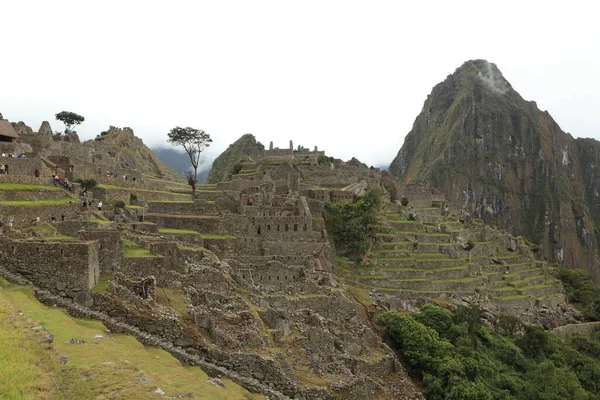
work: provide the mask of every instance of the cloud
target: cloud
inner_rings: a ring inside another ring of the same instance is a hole
[[[502,95],[507,93],[510,88],[507,82],[504,78],[499,70],[492,64],[486,61],[485,62],[484,71],[478,71],[478,77],[487,88],[496,94]]]

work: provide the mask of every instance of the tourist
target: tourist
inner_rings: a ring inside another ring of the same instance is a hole
[[[14,218],[11,216],[9,216],[7,221],[9,229],[12,229],[14,222]]]
[[[36,218],[34,222],[35,225],[39,225],[39,224],[41,220],[39,216],[37,217]]]
[[[51,217],[51,223],[54,224],[56,220],[56,218],[53,214]]]
[[[39,178],[40,176],[40,170],[36,168],[34,174],[36,178]]]
[[[9,172],[9,166],[7,163],[5,166],[4,164],[5,170],[5,174],[8,174]]]
[[[102,211],[103,204],[101,200],[98,204],[98,211]]]
[[[63,215],[65,214],[61,215],[61,221],[65,221],[65,215]]]
[[[74,164],[70,164],[69,168],[70,172],[73,172],[74,166]]]
[[[86,209],[87,205],[87,201],[84,199],[83,198],[82,204],[82,208],[85,209]]]
[[[133,178],[132,176],[132,181],[135,185],[136,179],[135,175]]]
[[[254,205],[253,204],[253,199],[251,196],[248,200],[247,204],[250,206]]]
[[[0,164],[0,174],[4,174],[5,172],[5,166],[2,164]]]

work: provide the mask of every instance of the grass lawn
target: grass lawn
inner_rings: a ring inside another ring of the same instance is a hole
[[[38,400],[87,399],[120,399],[125,400],[148,399],[161,399],[166,398],[155,392],[157,387],[166,392],[167,396],[179,396],[192,392],[195,399],[228,399],[241,400],[264,399],[264,396],[254,395],[223,377],[225,388],[218,388],[207,382],[208,376],[198,367],[184,366],[176,359],[161,349],[144,346],[131,336],[120,334],[107,335],[103,324],[98,321],[70,317],[65,311],[59,308],[46,306],[35,300],[30,289],[14,286],[0,279],[0,368],[0,399]],[[26,318],[36,321],[55,337],[52,345],[35,341],[36,332],[28,329],[32,324]],[[57,354],[67,356],[68,362],[61,366],[57,361]],[[87,344],[69,344],[70,339],[84,340]],[[102,338],[94,337],[101,334]]]
[[[185,229],[165,228],[161,228],[160,230],[159,228],[159,233],[164,233],[183,234],[200,234],[200,233],[194,230],[189,229]]]
[[[202,238],[205,239],[237,239],[237,236],[232,235],[228,234],[224,234],[206,233],[201,233]]]
[[[132,258],[149,257],[147,258],[154,257],[158,257],[147,250],[139,246],[135,243],[129,240],[123,240],[124,258]]]
[[[153,190],[140,188],[130,187],[123,187],[112,185],[103,184],[99,184],[95,187],[101,188],[99,189],[119,190],[123,190],[131,192],[144,192],[163,193],[171,195],[180,196],[191,196],[188,194],[183,194],[166,191]]]
[[[61,189],[55,186],[49,185],[43,185],[25,184],[5,182],[1,182],[0,185],[0,190],[7,190],[30,191],[38,191],[42,190],[51,191],[60,191]]]
[[[97,218],[90,218],[89,221],[99,223],[97,224],[106,225],[110,225],[111,223],[111,221],[107,220],[105,220]]]
[[[51,199],[42,199],[34,201],[30,199],[19,200],[5,201],[0,201],[0,205],[17,206],[39,206],[62,205],[68,205],[70,202],[75,203],[76,199],[71,197],[65,196],[57,200]]]

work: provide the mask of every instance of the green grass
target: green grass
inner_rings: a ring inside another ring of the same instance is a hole
[[[164,288],[156,287],[156,299],[157,303],[173,308],[180,316],[186,314],[186,310],[187,302],[186,296],[181,289],[168,288]]]
[[[2,182],[0,185],[0,190],[4,190],[27,191],[38,191],[42,190],[51,191],[58,191],[62,190],[57,187],[49,185],[42,185],[26,184],[16,183]]]
[[[138,205],[136,205],[129,204],[125,206],[126,208],[131,209],[141,209],[145,207]]]
[[[107,220],[105,220],[97,218],[90,218],[89,221],[99,223],[97,224],[106,225],[110,225],[111,223],[111,221]]]
[[[160,228],[162,229],[158,229],[159,233],[164,233],[183,234],[192,234],[199,235],[200,233],[194,230],[190,229],[184,229],[166,228]]]
[[[108,288],[109,282],[113,279],[113,275],[109,273],[104,273],[103,271],[100,275],[99,281],[97,283],[92,289],[92,292],[99,293],[106,293]]]
[[[145,249],[140,247],[135,243],[129,240],[123,240],[124,256],[126,258],[136,258],[147,257],[149,258],[154,257],[158,257]]]
[[[172,195],[177,196],[190,196],[190,194],[184,194],[166,191],[153,190],[140,188],[123,187],[112,185],[103,184],[99,184],[95,187],[102,189],[115,190],[123,190],[133,192],[145,192],[160,193]]]
[[[0,398],[26,400],[99,399],[116,399],[129,400],[166,398],[154,392],[157,386],[171,396],[179,396],[192,392],[195,399],[241,400],[264,399],[262,396],[252,394],[223,377],[225,388],[219,388],[207,383],[208,377],[199,367],[184,366],[176,359],[161,349],[143,346],[133,337],[122,334],[106,335],[104,325],[98,321],[70,317],[64,310],[39,303],[33,296],[31,290],[12,285],[0,279],[0,385]],[[54,337],[54,342],[50,345],[31,340],[35,333],[27,330],[31,324],[26,318],[36,321],[49,331]],[[64,366],[56,362],[57,354],[68,356],[68,361]],[[70,339],[84,340],[88,344],[68,344]],[[140,378],[148,378],[153,382],[143,382]],[[25,316],[19,316],[17,312],[22,312]],[[104,338],[94,338],[100,334]]]
[[[59,199],[42,199],[34,201],[30,199],[16,200],[7,201],[7,200],[0,201],[0,205],[15,206],[41,206],[62,205],[66,205],[71,202],[75,202],[74,198],[66,196]]]
[[[171,203],[192,204],[195,202],[192,200],[151,200],[153,201],[148,201],[149,205],[151,203]]]
[[[237,236],[232,235],[228,234],[205,233],[201,233],[202,238],[205,239],[237,239]]]

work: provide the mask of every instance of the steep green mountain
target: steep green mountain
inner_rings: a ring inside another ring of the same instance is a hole
[[[221,154],[214,160],[212,167],[207,179],[207,183],[215,183],[227,180],[231,174],[235,166],[241,159],[250,157],[253,158],[262,157],[264,153],[264,145],[256,141],[256,138],[251,134],[246,134],[232,144]]]
[[[390,165],[390,172],[405,183],[424,183],[443,191],[449,199],[472,215],[516,233],[523,234],[534,242],[539,243],[545,257],[553,261],[572,267],[587,269],[600,282],[600,265],[598,260],[600,213],[600,143],[590,139],[575,139],[560,128],[547,111],[540,111],[535,102],[524,100],[512,87],[495,65],[483,60],[467,61],[432,90],[397,156]]]

